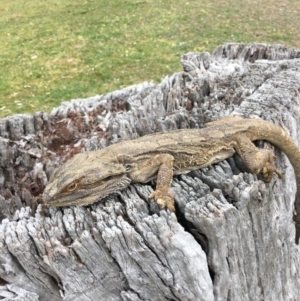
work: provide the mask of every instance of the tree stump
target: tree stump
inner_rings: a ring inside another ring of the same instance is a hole
[[[53,170],[78,152],[95,150],[125,139],[132,139],[149,133],[185,128],[200,128],[207,122],[229,115],[238,115],[252,118],[259,117],[283,126],[297,143],[300,138],[300,50],[265,44],[224,44],[212,53],[186,53],[182,58],[183,71],[167,77],[159,84],[147,82],[108,94],[65,102],[49,114],[38,112],[32,115],[17,115],[0,120],[0,219],[0,300],[83,300],[177,300],[216,300],[220,301],[263,300],[300,300],[300,249],[294,242],[295,231],[292,219],[296,187],[293,169],[285,155],[275,147],[278,168],[284,176],[266,184],[258,177],[249,173],[237,155],[218,164],[184,175],[174,177],[172,187],[176,202],[176,215],[165,209],[160,210],[154,201],[147,200],[156,183],[131,185],[119,195],[113,195],[104,200],[86,207],[43,208],[42,193]]]

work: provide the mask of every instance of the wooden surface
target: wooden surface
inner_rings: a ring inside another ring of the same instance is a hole
[[[144,83],[105,95],[63,103],[49,114],[37,112],[33,115],[18,115],[0,120],[0,220],[0,300],[7,300],[185,300],[229,300],[233,301],[250,300],[300,300],[300,248],[294,244],[295,229],[292,220],[293,205],[296,187],[293,170],[285,155],[276,149],[277,165],[283,176],[282,180],[276,179],[266,185],[257,177],[247,173],[239,157],[235,156],[219,164],[182,176],[175,177],[172,186],[177,208],[176,215],[158,207],[153,201],[148,202],[147,197],[154,187],[153,183],[132,185],[121,194],[87,207],[43,208],[41,194],[53,169],[79,151],[101,149],[111,143],[155,132],[191,127],[202,127],[204,123],[223,116],[235,114],[253,118],[259,117],[283,126],[297,142],[299,141],[300,107],[300,49],[285,49],[279,45],[253,44],[226,44],[217,48],[212,55],[205,53],[188,53],[182,57],[183,71],[165,78],[160,84]]]

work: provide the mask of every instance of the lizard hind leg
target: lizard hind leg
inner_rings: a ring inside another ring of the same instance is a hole
[[[274,154],[271,150],[267,149],[259,149],[251,142],[249,138],[245,137],[241,137],[243,138],[238,139],[237,144],[235,147],[236,150],[243,160],[245,164],[251,173],[256,174],[261,173],[265,182],[269,183],[272,179],[274,174],[279,178],[281,178],[281,174],[279,170],[278,171],[275,164],[276,158]]]
[[[269,150],[260,150],[262,151],[266,151],[265,157],[267,157],[266,162],[265,160],[265,165],[262,169],[261,171],[263,178],[264,181],[268,183],[270,183],[274,174],[279,178],[281,179],[281,173],[276,168],[275,161],[276,163],[276,158],[273,153]]]

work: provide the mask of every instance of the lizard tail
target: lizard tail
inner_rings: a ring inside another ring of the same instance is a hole
[[[295,242],[298,246],[300,235],[300,151],[294,140],[290,137],[288,133],[279,126],[269,122],[261,120],[256,120],[256,129],[260,129],[256,131],[256,140],[262,139],[270,142],[276,146],[284,152],[287,156],[294,169],[296,179],[297,187],[297,191],[295,200],[295,204],[293,220],[295,221],[296,234],[295,238]],[[258,123],[260,125],[257,127]]]
[[[295,237],[295,242],[298,246],[299,244],[300,232],[300,151],[298,147],[290,136],[287,136],[287,133],[284,132],[285,134],[282,138],[278,144],[274,142],[274,145],[278,146],[287,156],[290,162],[294,169],[295,174],[297,191],[296,193],[294,206],[294,210],[293,219],[295,223],[295,228],[296,232]],[[284,131],[281,129],[280,127],[281,131]]]
[[[287,156],[294,169],[297,187],[297,190],[295,198],[294,209],[293,219],[295,223],[296,232],[295,237],[295,242],[298,246],[299,244],[300,232],[300,151],[298,147],[290,136],[287,136],[287,133],[284,132],[285,134],[282,138],[279,143],[274,143],[274,145],[278,146]],[[281,131],[284,131],[281,129],[280,127]]]

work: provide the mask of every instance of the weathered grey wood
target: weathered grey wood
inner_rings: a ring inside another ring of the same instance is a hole
[[[293,170],[285,155],[276,149],[277,165],[284,175],[282,180],[274,179],[271,184],[265,184],[255,176],[247,173],[240,158],[236,156],[218,164],[186,175],[175,177],[172,186],[177,208],[177,215],[160,209],[154,201],[148,201],[148,196],[153,188],[153,183],[132,185],[120,195],[110,197],[105,201],[86,207],[41,208],[41,194],[53,169],[79,151],[101,149],[111,143],[155,132],[190,127],[200,127],[208,121],[231,114],[268,119],[286,128],[295,140],[299,142],[300,106],[300,49],[285,49],[279,45],[253,44],[224,44],[212,53],[187,53],[182,58],[183,71],[165,78],[160,84],[144,83],[105,95],[65,102],[49,114],[38,112],[33,115],[18,115],[0,120],[0,253],[0,298],[4,300],[206,300],[280,300],[300,300],[300,260],[299,247],[294,244],[293,205],[296,187]]]

